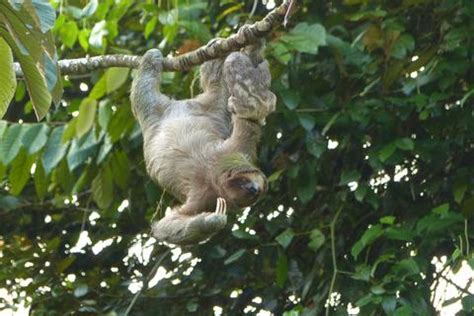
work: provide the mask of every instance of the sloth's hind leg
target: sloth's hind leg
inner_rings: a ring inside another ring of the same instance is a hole
[[[168,214],[159,221],[153,225],[152,231],[155,238],[160,241],[165,241],[172,244],[185,245],[196,244],[209,238],[220,230],[224,228],[227,222],[226,207],[225,199],[218,198],[215,212],[212,213],[208,212],[195,215],[184,215],[175,210]]]
[[[268,62],[264,60],[255,65],[248,54],[241,52],[234,52],[227,57],[224,63],[223,70],[223,78],[230,94],[228,105],[230,112],[240,118],[254,120],[263,123],[266,117],[275,110],[276,96],[269,90],[271,79]]]

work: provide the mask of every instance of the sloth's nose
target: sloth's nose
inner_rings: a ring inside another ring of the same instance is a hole
[[[247,192],[251,195],[254,196],[258,194],[259,192],[259,190],[258,185],[252,182],[247,184],[244,187]]]

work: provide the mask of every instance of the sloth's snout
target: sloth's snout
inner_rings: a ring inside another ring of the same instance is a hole
[[[250,182],[246,184],[245,183],[244,188],[248,194],[254,197],[258,195],[260,191],[259,185],[253,182]]]

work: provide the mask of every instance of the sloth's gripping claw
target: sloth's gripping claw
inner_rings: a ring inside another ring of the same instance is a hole
[[[208,213],[205,218],[205,222],[204,226],[208,229],[205,229],[211,232],[220,230],[224,228],[227,222],[227,216],[226,214],[227,208],[225,199],[219,197],[217,200],[216,208],[214,213]]]

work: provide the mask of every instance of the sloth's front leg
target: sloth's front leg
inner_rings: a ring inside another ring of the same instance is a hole
[[[199,213],[195,215],[189,215],[181,213],[179,210],[173,210],[159,221],[154,224],[152,229],[153,235],[157,240],[179,245],[185,245],[196,244],[209,238],[220,230],[224,228],[227,222],[226,208],[226,201],[222,198],[217,198],[216,208],[214,212],[209,212]],[[181,206],[185,207],[186,205]]]

